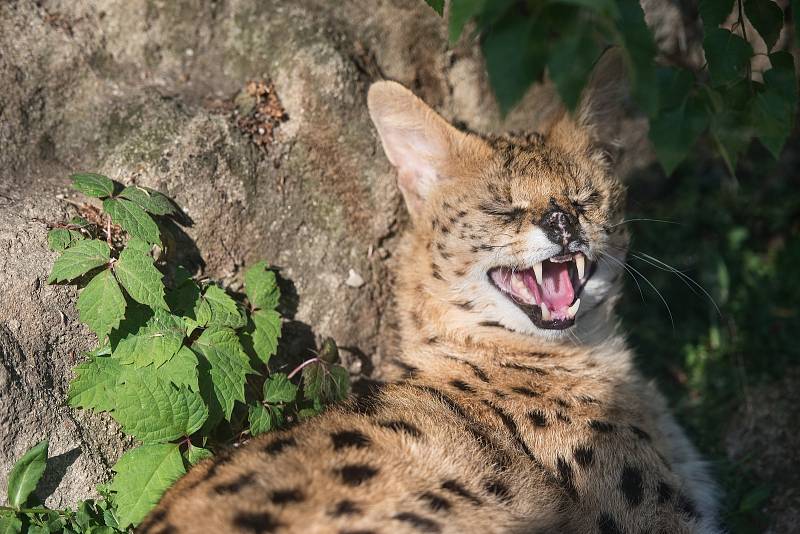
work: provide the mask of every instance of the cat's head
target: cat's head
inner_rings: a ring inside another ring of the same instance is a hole
[[[370,89],[367,104],[389,160],[397,169],[398,182],[412,218],[411,243],[402,267],[408,292],[419,291],[446,307],[451,306],[461,328],[497,325],[525,334],[560,338],[614,296],[628,238],[619,229],[624,201],[624,188],[613,172],[608,149],[610,144],[593,121],[599,118],[591,109],[592,96],[585,96],[574,117],[565,113],[540,134],[483,137],[454,128],[407,89],[394,82],[376,82]]]

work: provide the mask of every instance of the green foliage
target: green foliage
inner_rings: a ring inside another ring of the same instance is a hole
[[[81,502],[76,510],[23,509],[45,468],[48,441],[40,443],[21,458],[9,477],[8,506],[0,507],[0,532],[79,532],[108,534],[127,532],[142,520],[168,487],[196,463],[213,456],[216,451],[248,435],[255,436],[322,410],[325,403],[339,401],[347,390],[347,372],[332,359],[311,358],[290,374],[270,372],[266,365],[277,350],[282,320],[277,310],[280,294],[275,274],[261,261],[244,273],[246,298],[237,298],[215,283],[197,283],[185,269],[178,267],[172,280],[166,279],[153,257],[154,245],[160,245],[159,221],[178,212],[174,202],[159,192],[136,186],[125,187],[99,174],[72,175],[73,188],[102,200],[105,222],[96,226],[80,219],[57,225],[48,233],[48,246],[59,255],[53,266],[50,283],[71,281],[80,287],[77,305],[80,319],[97,335],[99,344],[75,370],[66,400],[73,407],[109,413],[139,445],[125,453],[113,468],[115,475],[108,488],[98,488],[104,498]],[[301,389],[298,375],[302,368],[305,388]],[[313,384],[307,377],[310,368],[315,369]]]
[[[650,138],[662,167],[669,175],[688,157],[700,138],[707,135],[731,174],[735,174],[738,159],[754,139],[758,139],[777,159],[793,126],[797,100],[797,87],[793,61],[787,52],[774,50],[784,23],[784,13],[774,0],[701,0],[698,6],[704,29],[703,47],[707,64],[697,69],[681,64],[657,67],[655,60],[657,50],[638,0],[553,0],[518,2],[507,0],[454,0],[449,4],[448,23],[450,40],[455,43],[468,27],[479,38],[490,81],[502,112],[506,113],[520,100],[533,82],[541,79],[546,71],[568,108],[575,109],[601,53],[614,46],[624,62],[634,101],[651,122]],[[761,84],[750,72],[754,52],[743,24],[745,14],[768,47],[770,67]],[[732,31],[720,27],[733,13],[735,22]],[[800,2],[794,0],[791,11],[796,19]]]

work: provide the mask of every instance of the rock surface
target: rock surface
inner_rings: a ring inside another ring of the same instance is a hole
[[[67,175],[80,170],[104,173],[120,181],[153,187],[174,197],[194,224],[177,233],[172,249],[185,264],[236,289],[244,267],[262,259],[279,268],[285,296],[282,353],[302,357],[323,337],[333,336],[352,371],[379,376],[384,356],[392,354],[391,274],[393,245],[406,220],[392,172],[369,121],[365,105],[366,89],[374,79],[392,78],[408,86],[450,120],[484,133],[528,128],[554,107],[553,90],[537,85],[504,120],[499,116],[475,44],[464,40],[449,48],[442,20],[419,0],[329,1],[174,0],[0,1],[0,323],[0,489],[14,460],[40,439],[51,438],[51,458],[40,495],[49,506],[62,507],[92,495],[128,443],[110,419],[67,408],[64,401],[72,367],[94,343],[93,335],[77,321],[75,289],[45,284],[55,255],[46,246],[46,222],[66,220],[79,197],[68,190]],[[232,101],[253,80],[271,80],[286,115],[267,144],[259,144],[231,117]],[[625,130],[635,148],[628,166],[643,165],[650,160],[641,123]]]

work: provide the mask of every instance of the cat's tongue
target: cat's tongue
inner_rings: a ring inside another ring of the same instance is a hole
[[[572,305],[575,297],[575,293],[568,270],[569,262],[557,263],[547,261],[542,264],[542,282],[539,288],[540,292],[539,296],[542,302],[546,304],[549,309],[557,313],[567,309]]]

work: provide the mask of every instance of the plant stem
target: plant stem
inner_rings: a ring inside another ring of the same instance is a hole
[[[0,511],[9,511],[18,513],[29,514],[41,514],[50,513],[54,512],[60,515],[65,515],[65,512],[60,510],[54,510],[46,508],[21,508],[17,509],[12,507],[4,506],[0,506]]]
[[[289,380],[305,367],[310,364],[315,362],[319,362],[323,361],[321,360],[317,357],[315,357],[304,362],[291,371],[287,377]]]

